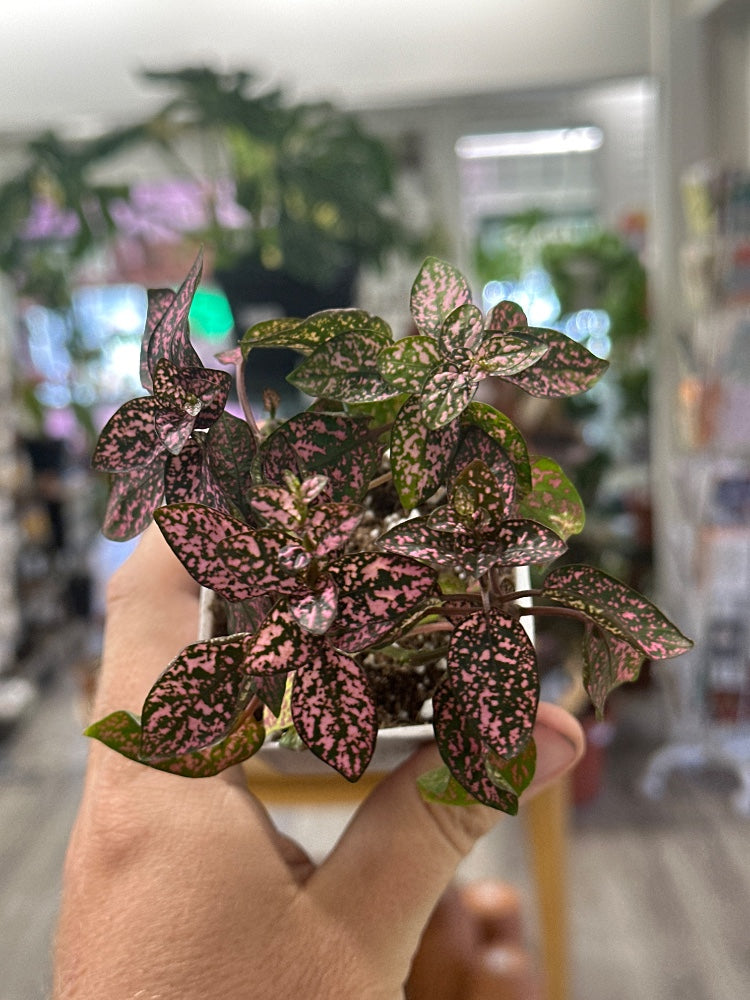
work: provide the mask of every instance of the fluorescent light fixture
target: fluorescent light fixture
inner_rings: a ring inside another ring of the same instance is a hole
[[[455,150],[459,158],[466,159],[528,156],[591,152],[599,148],[603,141],[603,131],[594,125],[582,127],[488,134],[469,135],[461,137],[456,143]]]

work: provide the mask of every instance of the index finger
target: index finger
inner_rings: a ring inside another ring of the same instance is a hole
[[[198,638],[199,587],[190,577],[167,544],[157,526],[152,523],[143,534],[135,550],[112,576],[108,583],[103,657],[95,708],[98,717],[119,708],[138,713],[152,684],[167,665],[183,648]]]

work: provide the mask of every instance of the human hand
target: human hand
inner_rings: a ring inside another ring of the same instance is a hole
[[[416,777],[440,763],[435,747],[424,747],[378,785],[359,808],[332,853],[317,867],[299,846],[277,832],[262,805],[247,789],[241,767],[199,781],[181,778],[135,764],[96,743],[92,744],[83,798],[68,852],[56,946],[54,1000],[137,1000],[241,1000],[246,997],[294,996],[312,1000],[393,1000],[402,996],[410,965],[428,918],[463,856],[501,817],[482,805],[464,808],[429,805],[419,795]],[[103,662],[95,708],[96,718],[121,707],[138,712],[148,690],[165,664],[196,636],[198,590],[152,525],[110,583]],[[542,703],[536,720],[537,772],[527,797],[572,767],[584,746],[580,728],[571,715]]]

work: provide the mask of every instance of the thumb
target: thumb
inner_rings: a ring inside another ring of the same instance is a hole
[[[476,841],[494,826],[502,814],[480,804],[468,807],[443,806],[423,801],[416,783],[418,776],[439,763],[437,749],[433,744],[421,749],[381,783],[358,810],[336,847],[313,877],[308,887],[323,908],[339,914],[353,932],[362,931],[363,944],[382,967],[404,978],[432,909],[453,877],[459,862],[467,855]],[[564,710],[543,702],[539,707],[534,735],[537,745],[537,767],[535,777],[525,796],[536,793],[570,769],[583,751],[583,734],[576,720]]]

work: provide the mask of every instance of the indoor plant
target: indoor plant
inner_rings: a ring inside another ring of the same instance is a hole
[[[522,433],[501,412],[472,398],[482,378],[501,378],[534,395],[551,397],[583,392],[608,365],[557,331],[529,327],[519,306],[503,301],[485,317],[472,302],[468,283],[453,266],[429,257],[414,282],[410,306],[417,333],[394,342],[387,323],[358,309],[265,321],[248,330],[239,348],[220,360],[237,364],[239,396],[254,348],[288,346],[305,356],[289,379],[314,399],[307,410],[281,423],[275,419],[272,398],[261,429],[246,404],[243,419],[225,410],[231,379],[226,372],[204,368],[190,344],[187,313],[201,273],[200,255],[179,291],[151,291],[140,368],[146,394],[121,406],[102,432],[92,464],[113,476],[105,532],[114,538],[132,537],[153,517],[189,573],[219,600],[226,619],[221,634],[192,643],[164,671],[146,698],[141,718],[119,711],[93,724],[86,732],[141,763],[189,776],[210,775],[257,752],[267,731],[291,745],[303,744],[351,781],[361,776],[371,758],[379,724],[407,722],[409,702],[432,700],[434,735],[446,766],[422,779],[424,794],[445,802],[480,801],[512,813],[534,770],[533,730],[539,691],[535,651],[521,620],[527,616],[558,614],[581,621],[584,684],[599,711],[612,687],[636,677],[643,661],[679,655],[691,644],[647,599],[593,567],[565,564],[548,572],[531,592],[515,589],[513,567],[545,567],[565,552],[565,538],[583,527],[583,509],[574,488],[554,461],[530,457]],[[392,701],[412,675],[414,691]]]

